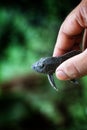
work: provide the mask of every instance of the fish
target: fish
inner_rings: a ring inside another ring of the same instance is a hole
[[[81,50],[73,50],[71,51],[66,53],[60,56],[56,57],[44,57],[39,60],[32,65],[32,69],[39,73],[42,73],[47,75],[48,77],[48,79],[52,87],[57,91],[58,91],[58,89],[55,83],[53,75],[55,72],[58,66],[65,61],[70,58],[81,53]],[[76,79],[71,79],[72,82],[76,84],[78,83]]]

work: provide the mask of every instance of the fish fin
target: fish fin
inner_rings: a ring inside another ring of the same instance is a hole
[[[58,90],[55,84],[53,75],[48,74],[47,77],[48,75],[48,79],[52,87],[57,91],[58,91]]]
[[[79,82],[75,79],[74,79],[70,80],[70,81],[75,84],[79,84]]]

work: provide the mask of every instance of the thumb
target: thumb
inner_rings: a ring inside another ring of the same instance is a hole
[[[75,78],[80,78],[78,77],[85,76],[87,73],[87,48],[85,51],[80,54],[73,57],[65,61],[57,68],[56,73],[57,78],[61,80],[67,80]]]

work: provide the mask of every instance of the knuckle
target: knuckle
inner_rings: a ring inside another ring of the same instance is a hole
[[[87,0],[86,2],[82,2],[79,6],[79,10],[77,19],[81,26],[83,27],[87,27]]]

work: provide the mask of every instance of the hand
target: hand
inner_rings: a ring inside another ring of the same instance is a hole
[[[87,42],[87,11],[87,0],[82,0],[80,4],[69,14],[61,26],[61,28],[60,28],[56,44],[54,50],[53,56],[59,56],[71,50],[76,50],[80,49],[80,43],[82,43],[82,48],[86,50],[82,52],[82,53],[69,59],[64,62],[57,68],[56,73],[57,78],[61,80],[67,80],[80,77],[86,75],[87,73]],[[82,35],[84,31],[84,35],[82,37]]]

